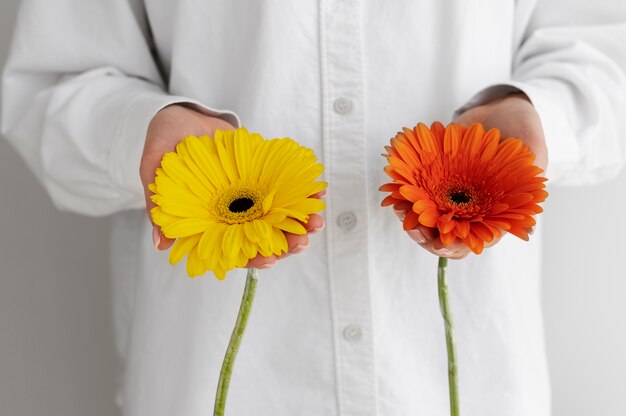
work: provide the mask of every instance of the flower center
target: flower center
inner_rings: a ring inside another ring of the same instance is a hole
[[[234,200],[229,204],[228,208],[231,212],[236,213],[242,213],[247,211],[254,206],[254,202],[251,198],[245,197],[241,197],[243,198],[238,198]]]
[[[473,204],[477,202],[477,193],[475,187],[470,184],[459,181],[453,181],[452,183],[448,183],[443,193],[442,194],[444,202],[448,207],[455,209],[468,209]]]
[[[463,190],[458,190],[460,191],[454,191],[450,193],[449,193],[448,197],[451,202],[458,205],[462,204],[466,204],[472,201],[472,195],[467,192]]]
[[[244,188],[232,188],[224,191],[215,201],[213,212],[219,221],[229,224],[237,224],[252,221],[259,218],[263,215],[262,207],[265,193],[258,189]]]

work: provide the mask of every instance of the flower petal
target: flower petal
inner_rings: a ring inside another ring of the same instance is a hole
[[[435,227],[439,218],[440,214],[438,210],[436,209],[427,209],[420,214],[419,218],[419,222],[423,225],[427,226],[428,227]]]

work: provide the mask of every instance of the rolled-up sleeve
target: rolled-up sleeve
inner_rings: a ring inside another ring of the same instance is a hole
[[[510,81],[486,88],[475,95],[459,111],[481,104],[513,91],[522,91],[528,96],[539,114],[548,146],[549,162],[547,174],[552,183],[567,185],[595,184],[615,177],[626,161],[626,138],[623,133],[626,129],[626,48],[623,43],[626,38],[626,3],[607,0],[597,0],[593,2],[572,2],[560,0],[535,1],[520,1],[518,8],[519,27],[523,27],[513,61],[513,69]]]
[[[206,114],[221,117],[232,124],[239,125],[236,115],[229,111],[210,108],[188,97],[173,96],[168,94],[152,52],[148,28],[141,2],[128,0],[86,1],[60,0],[52,2],[45,0],[25,0],[20,9],[11,51],[2,77],[2,113],[0,119],[2,133],[24,158],[49,193],[55,205],[61,209],[88,215],[106,215],[120,210],[144,207],[143,189],[139,177],[139,165],[148,124],[159,110],[173,103],[191,103]]]

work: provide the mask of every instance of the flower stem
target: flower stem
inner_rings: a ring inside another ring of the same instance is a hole
[[[214,416],[223,416],[234,362],[246,328],[247,321],[250,313],[255,294],[258,274],[258,270],[254,268],[248,268],[246,283],[236,323],[231,336],[230,340],[223,362],[216,394],[214,410]]]
[[[439,301],[441,313],[444,320],[448,361],[448,373],[450,404],[450,412],[451,416],[459,416],[459,403],[458,386],[457,369],[456,352],[454,336],[454,326],[452,316],[448,302],[448,289],[446,281],[446,270],[448,259],[440,256],[438,264],[438,287]]]

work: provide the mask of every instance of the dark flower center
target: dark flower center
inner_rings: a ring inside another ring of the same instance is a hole
[[[241,197],[243,198],[238,198],[234,200],[229,204],[228,208],[231,212],[236,213],[241,213],[247,211],[254,206],[254,202],[251,198],[245,197]]]
[[[449,194],[449,198],[451,202],[458,205],[461,204],[466,204],[472,201],[472,195],[467,192],[463,190],[456,190],[458,191],[454,191]]]

